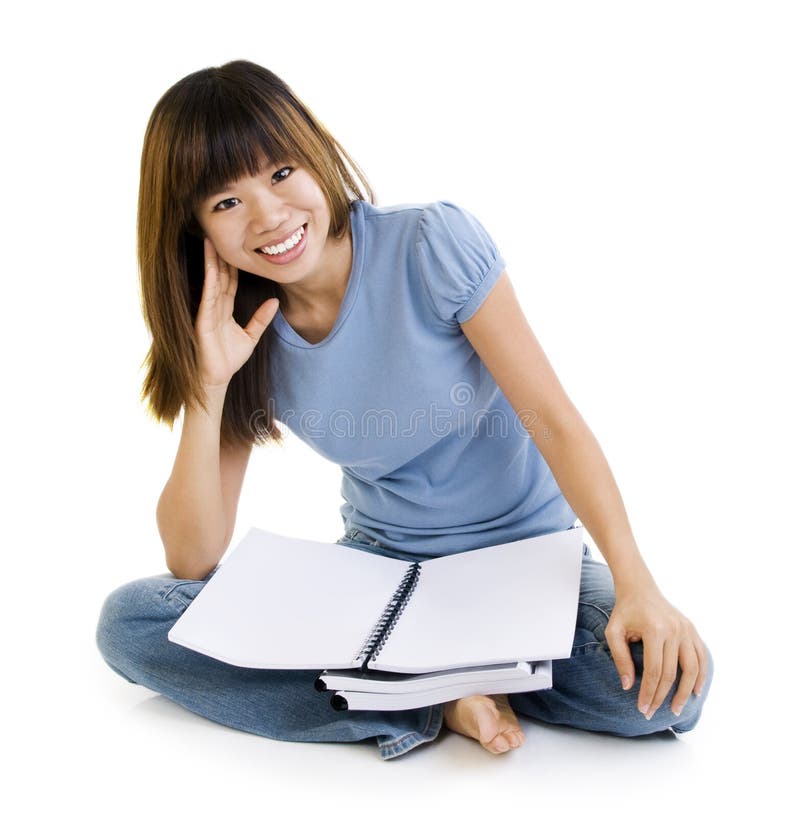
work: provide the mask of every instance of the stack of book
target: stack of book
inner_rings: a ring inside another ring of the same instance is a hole
[[[339,710],[396,710],[413,709],[474,694],[525,692],[552,687],[552,660],[570,656],[576,619],[582,555],[582,529],[572,529],[417,562],[408,562],[338,544],[299,539],[252,528],[225,560],[168,633],[169,641],[237,666],[267,669],[322,669],[315,686],[330,695],[331,706]]]

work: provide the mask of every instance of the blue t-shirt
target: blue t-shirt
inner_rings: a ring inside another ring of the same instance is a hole
[[[357,200],[351,207],[353,266],[337,319],[329,334],[315,345],[300,337],[278,311],[269,329],[271,385],[276,419],[323,456],[341,466],[344,528],[354,527],[403,554],[431,558],[569,528],[576,519],[535,444],[459,326],[478,310],[505,267],[493,240],[473,215],[449,202],[381,207]]]

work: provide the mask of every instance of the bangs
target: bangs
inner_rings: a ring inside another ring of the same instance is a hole
[[[202,89],[205,93],[196,94],[178,115],[180,124],[171,148],[171,186],[186,215],[201,201],[225,188],[232,182],[244,176],[258,174],[269,164],[294,159],[292,146],[296,144],[287,132],[282,120],[267,102],[256,95],[244,98],[233,89],[225,88],[217,83],[211,83]]]
[[[146,130],[142,154],[138,211],[140,243],[145,254],[169,239],[168,244],[185,234],[198,235],[195,213],[200,203],[244,177],[258,175],[269,165],[297,164],[303,167],[322,189],[331,211],[331,232],[338,237],[348,228],[351,200],[365,198],[345,163],[350,163],[372,202],[373,195],[364,177],[337,142],[280,78],[262,67],[246,61],[236,61],[220,67],[204,69],[187,76],[170,88],[156,104]]]

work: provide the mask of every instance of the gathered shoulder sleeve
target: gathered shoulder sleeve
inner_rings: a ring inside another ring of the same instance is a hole
[[[421,278],[437,315],[443,320],[452,324],[464,323],[476,312],[505,268],[505,264],[494,242],[480,222],[470,213],[446,200],[425,205],[419,222],[415,250]]]

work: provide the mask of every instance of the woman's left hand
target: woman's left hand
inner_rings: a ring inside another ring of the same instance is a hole
[[[644,667],[637,707],[649,720],[663,702],[677,676],[678,664],[681,669],[681,679],[671,703],[672,712],[679,716],[692,691],[699,696],[705,682],[707,671],[707,656],[704,644],[693,625],[685,616],[667,601],[655,586],[616,588],[616,602],[604,633],[625,690],[630,689],[635,678],[635,669],[628,642],[643,642],[644,654]]]

